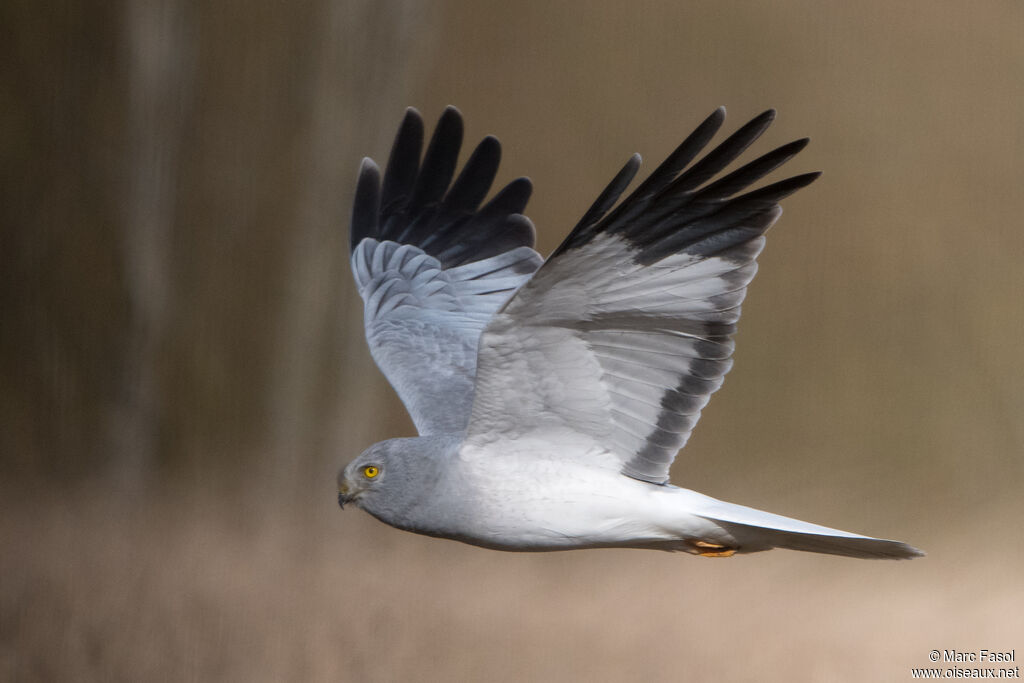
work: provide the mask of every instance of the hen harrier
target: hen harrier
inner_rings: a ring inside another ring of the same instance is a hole
[[[528,178],[515,179],[481,207],[500,165],[500,143],[489,135],[479,144],[453,182],[463,131],[462,116],[451,106],[442,115],[421,162],[424,127],[419,113],[409,108],[400,127],[383,178],[371,159],[362,162],[352,213],[351,264],[365,307],[365,334],[374,358],[408,409],[420,436],[387,440],[369,448],[342,470],[338,478],[339,504],[352,503],[393,527],[500,550],[539,551],[605,547],[650,548],[720,556],[782,548],[867,558],[912,558],[922,553],[901,542],[865,537],[725,502],[668,483],[670,465],[731,366],[732,335],[768,229],[782,213],[778,201],[815,180],[819,173],[801,174],[745,193],[745,189],[801,151],[807,139],[788,143],[715,180],[772,123],[774,111],[763,112],[694,163],[725,120],[725,109],[717,109],[627,198],[616,204],[638,169],[641,157],[634,154],[546,262],[533,249],[535,230],[523,213],[532,189]]]

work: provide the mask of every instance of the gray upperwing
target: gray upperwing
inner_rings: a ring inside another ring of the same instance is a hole
[[[778,148],[715,180],[769,125],[775,112],[764,112],[691,165],[721,125],[725,111],[720,109],[703,122],[630,196],[611,209],[635,173],[639,159],[631,159],[561,245],[530,280],[499,311],[481,336],[474,407],[468,430],[469,439],[483,439],[490,433],[566,428],[585,434],[617,455],[622,473],[654,484],[667,482],[671,463],[688,438],[711,394],[718,389],[730,367],[734,334],[746,288],[756,272],[756,259],[764,244],[764,233],[782,213],[777,201],[815,180],[817,173],[799,175],[743,194],[739,194],[800,151],[808,141],[798,140]]]

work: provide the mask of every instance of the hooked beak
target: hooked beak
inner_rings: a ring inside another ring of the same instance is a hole
[[[341,508],[344,509],[346,503],[350,503],[355,496],[350,492],[350,488],[347,481],[342,481],[338,487],[338,503]]]

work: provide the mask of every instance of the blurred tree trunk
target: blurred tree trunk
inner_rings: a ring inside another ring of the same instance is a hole
[[[348,216],[354,172],[365,143],[358,131],[379,120],[383,108],[395,119],[398,114],[390,104],[408,86],[405,75],[413,71],[421,39],[416,32],[423,30],[422,12],[414,2],[380,4],[371,0],[355,0],[347,2],[320,2],[314,10],[307,37],[309,46],[307,74],[311,99],[304,104],[309,122],[300,153],[301,178],[295,199],[295,218],[283,263],[284,301],[276,331],[267,413],[272,416],[269,455],[271,482],[282,494],[303,489],[308,475],[318,475],[323,458],[337,459],[338,434],[326,426],[353,403],[361,401],[362,387],[339,390],[340,366],[349,360],[334,353],[352,333],[332,324],[354,301],[343,300],[342,280],[348,280]],[[361,310],[357,310],[356,324],[361,328]]]
[[[353,358],[345,350],[362,343],[361,310],[352,295],[347,265],[347,211],[359,156],[387,146],[413,80],[425,70],[431,19],[418,3],[363,0],[309,0],[304,2],[149,0],[110,4],[13,0],[0,8],[3,47],[0,143],[6,152],[0,292],[4,321],[0,334],[0,464],[8,472],[85,476],[106,473],[108,483],[139,491],[167,473],[203,481],[212,475],[261,474],[272,489],[293,493],[333,460],[346,437],[335,426],[342,414],[375,415],[387,392],[363,354]],[[356,378],[358,386],[339,387],[341,378]]]
[[[170,245],[177,218],[176,196],[186,114],[191,107],[196,34],[182,0],[137,0],[127,3],[124,13],[124,46],[126,57],[128,96],[127,154],[124,170],[125,194],[121,241],[129,310],[124,353],[119,370],[120,386],[111,433],[114,454],[109,463],[116,480],[130,488],[138,488],[153,471],[156,460],[164,394],[160,381],[161,352],[169,334],[170,310],[175,304],[170,260],[172,256]]]

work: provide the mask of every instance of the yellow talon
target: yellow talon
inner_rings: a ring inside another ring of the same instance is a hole
[[[693,543],[696,549],[696,554],[705,557],[729,557],[735,554],[736,548],[729,548],[724,545],[705,541],[698,540]]]

